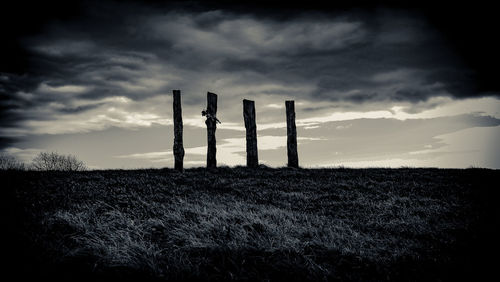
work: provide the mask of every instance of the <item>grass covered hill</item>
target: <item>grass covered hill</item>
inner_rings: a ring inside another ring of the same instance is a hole
[[[481,169],[450,170],[446,169],[274,169],[263,167],[257,169],[221,167],[215,170],[189,169],[182,174],[169,169],[66,172],[0,171],[2,187],[2,208],[4,255],[10,260],[2,266],[20,278],[43,277],[61,281],[88,280],[184,280],[345,281],[428,281],[486,277],[496,261],[487,257],[498,238],[499,214],[497,185],[500,171]]]

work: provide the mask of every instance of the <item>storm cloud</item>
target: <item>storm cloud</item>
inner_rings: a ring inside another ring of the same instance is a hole
[[[416,10],[407,10],[384,7],[373,9],[266,11],[242,7],[203,4],[198,2],[161,4],[155,3],[98,1],[82,3],[71,16],[47,18],[34,32],[19,35],[16,39],[26,64],[21,71],[0,70],[0,150],[35,136],[86,133],[116,128],[135,130],[172,124],[170,108],[172,89],[182,89],[185,123],[193,128],[204,127],[199,113],[205,104],[205,92],[211,91],[219,94],[221,129],[240,132],[242,128],[240,105],[243,98],[256,100],[259,130],[284,130],[282,106],[284,99],[293,99],[297,102],[298,124],[310,132],[332,130],[328,124],[348,118],[421,118],[431,111],[445,107],[453,102],[490,96],[493,102],[499,96],[498,92],[480,90],[476,73],[450,45],[448,40],[426,15]],[[459,112],[445,115],[473,114],[497,120],[497,109],[485,110],[481,113]],[[121,156],[135,156],[133,151]]]

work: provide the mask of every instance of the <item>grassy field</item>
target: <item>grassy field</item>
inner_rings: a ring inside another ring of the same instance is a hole
[[[169,169],[92,171],[67,173],[61,172],[0,171],[3,194],[2,199],[3,241],[9,262],[2,266],[20,278],[43,276],[55,280],[176,280],[323,281],[450,281],[457,278],[485,278],[493,273],[497,261],[486,257],[497,243],[499,224],[498,190],[495,184],[500,176],[499,170],[474,169],[456,170],[407,168],[397,169],[273,169],[264,167],[257,169],[223,167],[216,170],[188,169],[182,174]]]

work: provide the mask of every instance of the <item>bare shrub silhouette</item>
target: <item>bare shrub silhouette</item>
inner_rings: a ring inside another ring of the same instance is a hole
[[[4,153],[0,153],[0,170],[24,170],[26,169],[26,165],[15,157]]]
[[[72,155],[67,155],[59,154],[55,152],[40,152],[33,160],[31,166],[32,169],[42,171],[54,170],[61,171],[83,171],[87,170],[85,163]]]

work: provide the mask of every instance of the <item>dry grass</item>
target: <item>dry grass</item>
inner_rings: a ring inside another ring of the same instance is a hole
[[[492,226],[498,226],[498,210],[490,202],[495,190],[485,181],[498,179],[498,171],[476,169],[460,170],[414,169],[321,169],[307,170],[258,168],[252,169],[238,167],[213,170],[188,169],[183,175],[172,170],[98,171],[65,173],[61,172],[4,172],[1,176],[11,180],[10,192],[15,204],[10,212],[23,219],[12,222],[16,237],[26,249],[21,259],[27,272],[63,279],[67,277],[168,280],[352,280],[356,281],[405,280],[446,280],[463,275],[476,276],[478,258]]]

